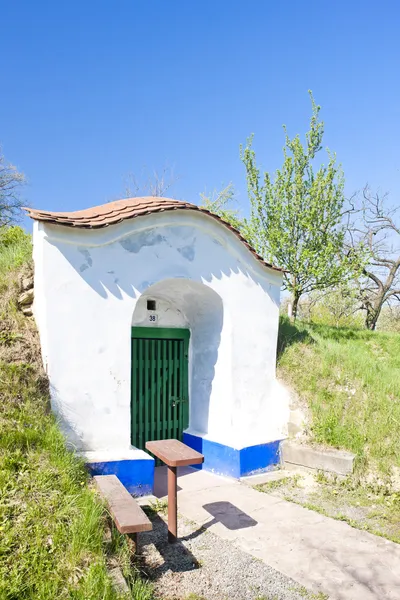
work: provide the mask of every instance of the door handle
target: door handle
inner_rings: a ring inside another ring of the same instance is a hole
[[[172,397],[170,398],[170,402],[173,408],[174,407],[183,401],[183,399],[179,397]]]

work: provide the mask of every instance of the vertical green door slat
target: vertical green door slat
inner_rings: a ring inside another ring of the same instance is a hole
[[[139,423],[138,432],[138,447],[142,448],[144,443],[143,434],[144,434],[143,429],[144,424],[143,413],[143,340],[137,340],[138,344],[138,384],[137,388],[138,418],[138,425]]]
[[[135,418],[134,420],[135,412],[135,387],[136,381],[135,377],[136,373],[136,364],[135,341],[132,337],[131,342],[131,366],[132,364],[131,373],[131,415],[130,419],[131,425],[131,443],[134,443],[136,429],[135,428]]]
[[[157,441],[158,437],[158,431],[157,433],[158,426],[157,403],[157,363],[156,340],[152,340],[152,420],[153,426],[152,439]]]
[[[179,429],[178,418],[180,411],[180,401],[178,379],[178,372],[179,350],[179,341],[175,339],[174,344],[174,395],[177,399],[174,410],[174,428],[173,437],[179,439]]]
[[[168,421],[167,398],[167,384],[168,378],[167,345],[167,340],[162,340],[162,378],[162,391],[163,389],[162,398],[163,409],[162,428],[162,438],[165,439],[168,437]]]
[[[171,342],[171,397],[175,399],[176,398],[175,379],[175,350],[176,344],[174,339]],[[170,405],[171,403],[171,410],[170,437],[175,439],[175,425],[176,405],[175,401],[171,399]]]
[[[179,410],[179,430],[181,435],[184,429],[183,418],[185,407],[185,396],[183,388],[183,382],[184,360],[184,346],[183,341],[179,341],[179,395],[181,399]]]
[[[137,354],[137,340],[132,338],[132,363],[133,367],[131,375],[131,439],[134,445],[135,445],[137,434],[137,376],[138,374],[137,369],[138,365]]]
[[[156,371],[157,401],[156,405],[157,425],[157,440],[162,439],[162,418],[161,395],[162,378],[161,369],[161,340],[157,340],[157,352]]]
[[[150,340],[150,363],[149,367],[150,371],[150,420],[150,440],[155,440],[155,420],[156,420],[154,403],[155,387],[155,375],[154,371],[155,363],[155,355],[154,348],[155,344],[154,340]]]
[[[182,376],[183,382],[183,387],[182,392],[184,400],[183,411],[183,429],[187,428],[189,424],[189,402],[188,379],[188,342],[183,340],[182,348],[183,354],[183,378]]]
[[[174,400],[176,397],[176,342],[174,339],[172,343],[173,351],[173,372],[172,389],[172,393]],[[177,405],[175,401],[173,401],[172,406],[172,438],[176,438],[176,425]]]
[[[148,417],[148,429],[146,439],[146,441],[152,440],[152,387],[152,340],[148,340],[147,369],[147,396],[146,400],[148,408],[147,419]]]
[[[149,440],[149,340],[145,338],[144,343],[144,428],[145,442]]]
[[[172,394],[172,389],[173,367],[173,341],[168,339],[168,397],[167,401],[168,407],[168,438],[172,438],[173,436],[172,420],[173,416],[173,412],[171,400]]]

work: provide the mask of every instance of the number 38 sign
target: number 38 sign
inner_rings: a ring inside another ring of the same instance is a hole
[[[156,322],[157,320],[157,315],[153,314],[149,315],[149,321],[152,322]]]

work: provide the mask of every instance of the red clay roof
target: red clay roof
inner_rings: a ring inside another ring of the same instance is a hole
[[[106,227],[129,219],[158,212],[187,209],[202,212],[217,220],[233,232],[258,260],[265,266],[278,271],[283,270],[268,263],[250,246],[237,229],[217,215],[205,209],[193,204],[182,201],[160,197],[138,197],[119,200],[95,207],[73,212],[55,212],[38,210],[27,207],[24,208],[32,219],[43,222],[70,227],[93,229]]]

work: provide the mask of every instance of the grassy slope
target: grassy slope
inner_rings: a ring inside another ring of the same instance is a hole
[[[88,485],[88,477],[83,464],[67,450],[54,418],[48,408],[48,383],[41,369],[37,334],[33,323],[17,311],[15,301],[18,293],[17,268],[30,260],[30,239],[23,237],[9,247],[0,247],[0,543],[0,600],[28,599],[43,600],[65,599],[84,600],[116,600],[123,597],[113,589],[105,566],[112,558],[114,566],[119,563],[130,581],[132,592],[128,597],[143,600],[149,600],[152,596],[151,588],[136,577],[130,563],[129,549],[126,541],[114,532],[112,542],[107,544],[104,540],[105,515],[102,507]]]
[[[367,468],[377,470],[382,474],[388,474],[392,466],[400,466],[400,335],[352,329],[338,329],[326,326],[298,323],[295,327],[284,318],[281,322],[278,352],[278,375],[297,391],[301,397],[307,401],[312,413],[311,437],[316,442],[352,451],[357,455],[359,469]]]

